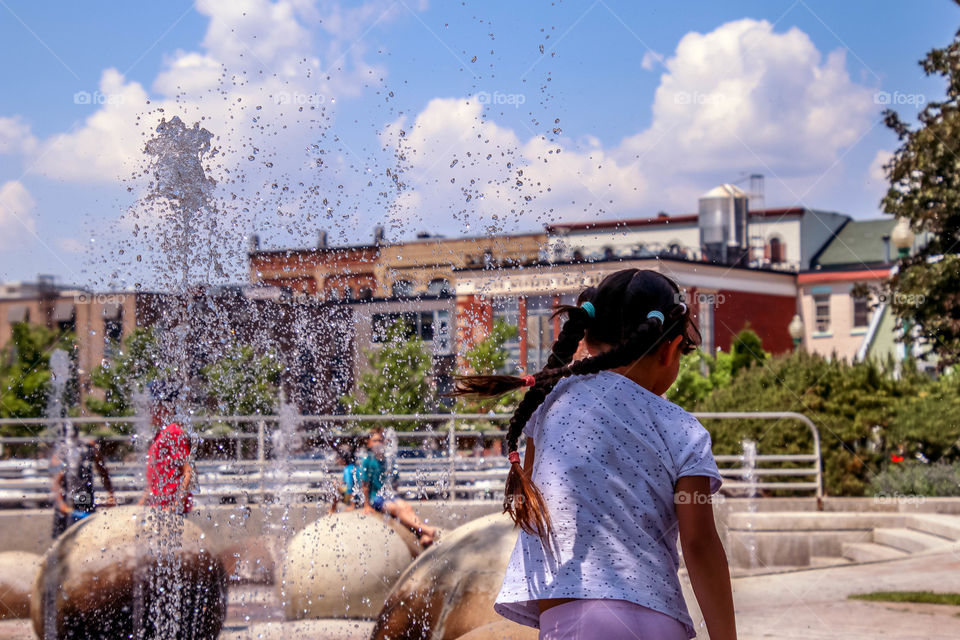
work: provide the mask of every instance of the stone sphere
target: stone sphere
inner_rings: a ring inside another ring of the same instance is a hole
[[[222,627],[227,608],[227,579],[222,563],[208,549],[204,534],[196,525],[168,511],[130,506],[104,509],[74,524],[57,539],[42,559],[34,582],[31,603],[31,619],[38,638],[114,638],[131,637],[170,640],[200,640],[217,638]]]
[[[14,618],[26,618],[30,616],[30,598],[35,575],[40,563],[40,555],[21,551],[0,552],[0,620]]]
[[[277,591],[287,620],[311,618],[342,618],[373,619],[381,609],[392,586],[418,553],[412,533],[391,518],[378,515],[366,515],[359,511],[348,511],[325,516],[301,530],[289,541],[279,572],[275,577]]]
[[[405,572],[389,595],[371,636],[371,640],[454,640],[484,625],[501,622],[512,628],[519,628],[494,612],[493,605],[519,532],[507,515],[493,514],[478,519],[443,534],[441,541],[421,554]]]

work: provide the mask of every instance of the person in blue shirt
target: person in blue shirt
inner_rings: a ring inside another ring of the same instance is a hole
[[[410,504],[398,497],[385,495],[384,486],[387,476],[384,446],[385,440],[382,428],[376,428],[371,431],[367,442],[368,454],[361,463],[359,473],[362,496],[363,512],[371,514],[379,512],[395,518],[410,529],[417,535],[419,544],[424,548],[428,547],[437,539],[439,532],[437,528],[428,525],[420,520]]]
[[[360,470],[356,462],[356,444],[337,451],[340,462],[343,466],[341,482],[338,488],[338,492],[334,494],[329,513],[337,513],[339,501],[343,502],[345,510],[352,510],[361,506],[360,475]]]

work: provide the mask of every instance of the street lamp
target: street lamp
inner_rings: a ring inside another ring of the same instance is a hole
[[[914,242],[914,235],[906,219],[901,218],[892,231],[891,238],[898,251],[898,258],[903,259],[908,258]],[[912,323],[908,318],[904,318],[904,351],[905,359],[911,358],[912,354],[912,349],[910,337],[910,333],[912,329]]]
[[[891,238],[898,251],[898,256],[901,258],[909,257],[914,241],[914,235],[907,220],[901,218],[892,231]]]
[[[804,336],[804,324],[799,314],[795,314],[788,326],[788,331],[793,341],[794,346],[794,350],[797,350]]]

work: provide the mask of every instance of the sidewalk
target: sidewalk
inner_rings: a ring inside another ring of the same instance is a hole
[[[764,576],[746,576],[733,579],[733,592],[740,640],[776,639],[913,640],[960,639],[960,606],[874,602],[847,599],[848,594],[898,590],[911,591],[960,592],[960,545],[952,551],[918,554],[903,559],[796,571]]]

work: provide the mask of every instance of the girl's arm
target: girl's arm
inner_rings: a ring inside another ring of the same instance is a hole
[[[723,546],[716,529],[710,490],[710,478],[706,476],[683,476],[678,479],[675,489],[675,503],[682,549],[688,575],[706,624],[708,633],[712,640],[735,640],[737,636],[731,585],[727,560]]]

